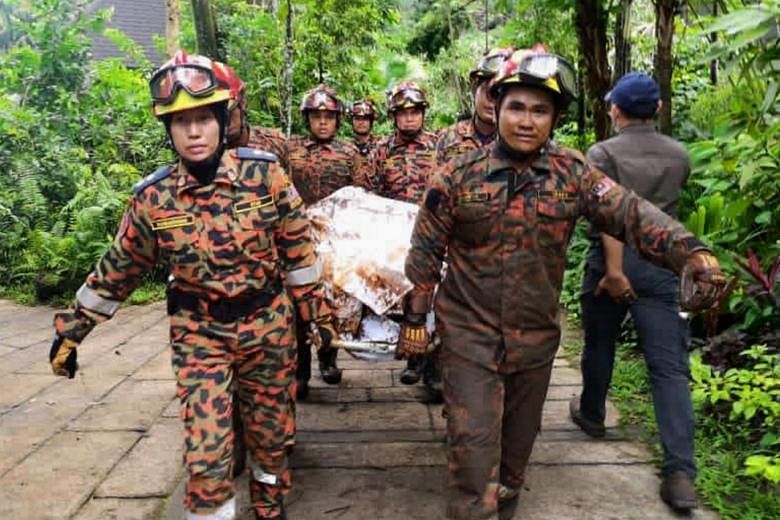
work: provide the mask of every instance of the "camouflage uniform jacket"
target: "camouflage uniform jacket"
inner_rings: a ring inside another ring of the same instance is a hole
[[[421,200],[429,178],[437,164],[435,151],[436,135],[426,131],[422,131],[410,140],[397,133],[380,140],[372,158],[372,184],[375,190],[379,195],[393,199],[418,204]]]
[[[286,146],[287,138],[283,133],[276,129],[263,127],[250,128],[249,139],[247,146],[254,149],[270,151],[277,156],[279,163],[286,172],[288,171],[287,147]]]
[[[365,157],[369,157],[371,153],[375,150],[377,145],[380,140],[378,136],[373,134],[369,134],[368,138],[364,143],[360,143],[355,137],[352,138],[352,142],[356,147],[361,155]]]
[[[319,142],[310,136],[293,136],[287,142],[287,153],[289,164],[288,171],[295,186],[306,204],[311,204],[318,201],[345,186],[354,185],[367,187],[365,164],[356,147],[351,143],[335,139],[327,142]]]
[[[579,152],[550,145],[529,167],[507,157],[495,143],[452,160],[432,178],[414,228],[405,273],[414,285],[411,297],[420,300],[429,298],[439,280],[445,250],[449,269],[436,294],[435,309],[445,355],[453,352],[489,369],[506,372],[538,367],[552,361],[560,339],[559,315],[559,295],[566,263],[566,250],[577,218],[585,217],[599,229],[624,241],[654,262],[680,272],[690,252],[706,248],[678,222],[588,164]]]
[[[439,131],[436,146],[437,158],[440,162],[444,162],[464,153],[480,148],[488,144],[493,141],[492,137],[488,142],[483,143],[475,128],[473,119],[460,121],[453,125]]]
[[[102,257],[77,294],[78,312],[55,322],[58,333],[81,341],[96,323],[111,317],[117,308],[142,281],[142,275],[160,261],[169,263],[173,288],[195,294],[209,302],[237,298],[246,298],[285,281],[298,313],[311,319],[331,312],[324,303],[322,286],[318,279],[320,270],[310,235],[309,220],[303,215],[301,199],[272,155],[265,153],[266,160],[239,160],[235,149],[224,153],[212,184],[201,185],[181,164],[159,171],[140,182],[125,214],[113,244]]]

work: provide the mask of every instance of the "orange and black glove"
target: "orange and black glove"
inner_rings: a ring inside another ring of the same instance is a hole
[[[430,337],[426,325],[426,314],[407,314],[401,326],[396,351],[396,358],[424,355],[427,351],[430,341]]]
[[[330,348],[331,344],[338,336],[334,325],[332,316],[328,315],[328,316],[316,319],[316,320],[310,323],[310,331],[308,334],[308,342],[316,347],[317,350]]]
[[[696,312],[708,309],[718,302],[726,286],[726,278],[720,268],[717,258],[708,251],[697,251],[689,256],[680,276],[680,303],[683,311]]]
[[[66,376],[70,379],[74,378],[75,373],[78,367],[76,346],[80,343],[72,339],[66,338],[58,334],[56,334],[50,350],[49,357],[51,366],[54,374],[62,376]]]

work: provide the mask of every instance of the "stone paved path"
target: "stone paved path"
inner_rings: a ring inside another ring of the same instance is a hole
[[[73,381],[52,376],[47,361],[53,309],[23,307],[0,300],[0,519],[153,520],[182,519],[181,436],[167,341],[167,324],[163,304],[123,308],[114,320],[97,328],[79,349],[80,370]],[[289,501],[289,517],[295,520],[442,519],[446,472],[442,407],[423,403],[422,389],[398,384],[399,362],[366,363],[343,356],[344,380],[337,389],[315,382],[309,400],[299,405],[299,436],[293,460],[295,485]],[[579,391],[580,375],[565,359],[557,358],[545,409],[542,434],[537,441],[517,519],[657,519],[676,518],[656,497],[659,481],[648,450],[612,429],[604,441],[592,441],[568,421],[568,400]],[[250,520],[245,475],[239,482],[240,520]],[[695,518],[718,518],[712,512],[698,511]],[[608,413],[614,424],[617,414],[613,409]]]

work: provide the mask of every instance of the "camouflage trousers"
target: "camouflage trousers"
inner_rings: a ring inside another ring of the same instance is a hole
[[[275,518],[281,514],[283,502],[291,487],[291,478],[287,456],[294,443],[295,347],[293,328],[293,311],[286,294],[280,294],[268,308],[259,309],[252,315],[230,323],[215,322],[182,309],[171,316],[170,325],[173,367],[177,378],[177,394],[181,401],[181,417],[184,424],[185,444],[184,461],[188,475],[184,502],[190,518],[232,518],[230,511],[235,509],[233,466],[234,433],[232,419],[234,390],[237,394],[251,471],[250,494],[254,509],[261,518]]]
[[[444,411],[447,424],[449,479],[447,502],[447,518],[454,520],[511,519],[518,504],[518,494],[524,482],[524,475],[535,439],[541,427],[541,416],[552,368],[552,363],[542,367],[510,373],[500,373],[481,366],[456,354],[445,343],[441,358],[443,383]]]

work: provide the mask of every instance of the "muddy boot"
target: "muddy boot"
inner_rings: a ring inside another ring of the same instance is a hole
[[[407,366],[401,371],[400,378],[401,383],[407,385],[413,385],[419,382],[421,375],[420,371],[421,367],[421,359],[417,356],[407,358]]]
[[[342,370],[337,367],[336,360],[338,353],[338,349],[326,348],[321,348],[318,352],[320,374],[325,382],[330,385],[335,385],[340,383],[342,378]]]

